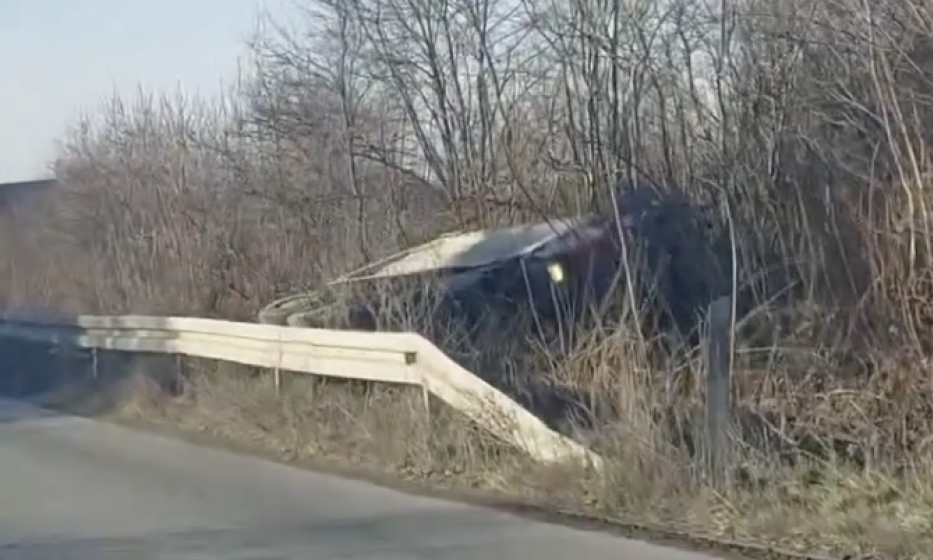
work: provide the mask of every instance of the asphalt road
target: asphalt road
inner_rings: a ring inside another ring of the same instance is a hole
[[[506,513],[441,500],[413,496],[369,484],[311,472],[102,423],[40,411],[22,404],[0,399],[0,560],[148,560],[152,559],[197,560],[281,559],[478,560],[711,560],[708,556],[669,549],[603,534],[536,522]]]

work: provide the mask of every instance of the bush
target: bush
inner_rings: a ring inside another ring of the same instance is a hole
[[[0,225],[0,257],[5,305],[44,305],[65,312],[197,315],[249,320],[274,297],[299,292],[381,256],[451,229],[485,227],[612,208],[612,186],[631,176],[682,186],[694,203],[710,209],[717,253],[727,256],[741,310],[733,390],[743,425],[730,486],[715,492],[696,476],[690,442],[700,390],[696,353],[665,353],[625,324],[596,326],[549,346],[536,338],[501,337],[463,347],[478,365],[560,389],[601,421],[580,435],[618,465],[601,480],[519,468],[502,474],[503,451],[479,436],[470,455],[483,474],[468,481],[589,511],[746,542],[833,551],[871,549],[920,557],[933,551],[930,444],[931,243],[928,188],[929,8],[904,0],[886,4],[866,18],[863,4],[748,1],[728,4],[711,31],[706,4],[638,4],[605,14],[601,5],[583,0],[545,10],[534,3],[517,12],[498,0],[413,7],[404,0],[336,2],[308,2],[304,29],[270,28],[251,44],[259,63],[245,90],[219,104],[144,96],[131,104],[117,99],[72,132],[56,165],[60,194]],[[431,467],[462,473],[466,455],[452,453]],[[618,313],[634,322],[638,304],[625,300]],[[229,412],[239,410],[236,391],[228,391]]]

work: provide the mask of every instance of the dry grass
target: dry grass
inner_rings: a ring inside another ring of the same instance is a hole
[[[430,332],[456,358],[534,404],[541,391],[528,385],[560,388],[599,418],[583,437],[610,461],[606,476],[537,466],[435,403],[426,411],[420,392],[295,377],[277,396],[268,373],[186,361],[183,376],[172,361],[113,365],[112,391],[93,391],[71,380],[55,396],[59,405],[80,401],[86,413],[118,413],[249,443],[285,457],[329,457],[434,485],[475,488],[691,535],[811,552],[933,557],[933,201],[928,140],[930,9],[903,0],[885,6],[885,17],[865,18],[863,2],[756,1],[729,7],[747,14],[774,16],[722,18],[741,37],[743,57],[716,60],[715,48],[698,54],[724,66],[714,86],[723,86],[710,104],[665,69],[682,67],[699,45],[688,40],[707,22],[686,7],[676,24],[654,12],[659,4],[632,7],[631,29],[606,31],[605,12],[588,1],[566,3],[568,13],[537,13],[528,3],[526,45],[512,45],[516,54],[548,50],[547,68],[506,64],[491,70],[469,57],[517,39],[466,31],[447,54],[419,47],[436,41],[387,20],[378,33],[361,10],[369,3],[318,3],[321,12],[307,34],[261,36],[254,47],[263,62],[248,91],[221,107],[142,97],[132,106],[118,99],[70,134],[56,167],[62,192],[54,199],[0,219],[0,306],[44,306],[64,313],[148,313],[250,320],[273,298],[318,284],[402,247],[455,227],[489,226],[604,207],[620,169],[634,167],[658,178],[684,185],[695,200],[712,201],[712,245],[736,271],[740,305],[751,313],[737,332],[735,398],[740,424],[727,488],[715,491],[703,480],[691,445],[697,410],[704,398],[698,356],[660,350],[621,321],[580,333],[573,342],[516,335],[528,331],[501,324],[470,341],[424,308],[403,303],[393,291],[377,318],[384,324]],[[606,44],[644,65],[644,85],[620,79]],[[447,18],[440,4],[436,10],[409,10],[405,0],[373,0],[388,14],[416,12],[423,18]],[[457,81],[467,93],[450,100],[457,69],[479,65],[488,80]],[[37,376],[9,374],[6,391],[23,394]],[[491,92],[488,85],[510,80],[525,86]],[[645,37],[668,34],[663,49],[644,43]],[[412,130],[450,130],[436,141]],[[421,22],[453,34],[450,21]],[[101,403],[87,401],[87,394],[108,395]],[[431,74],[423,85],[411,68]]]
[[[777,461],[777,455],[746,448],[737,448],[729,488],[718,492],[703,483],[688,452],[661,439],[668,429],[636,414],[601,430],[593,445],[612,461],[607,476],[536,464],[434,401],[427,411],[420,390],[326,380],[302,375],[286,376],[286,386],[277,394],[271,372],[203,360],[105,354],[99,360],[99,378],[90,378],[88,358],[68,357],[68,379],[52,392],[42,392],[38,401],[68,412],[166,427],[286,461],[371,477],[390,483],[407,482],[425,488],[467,493],[469,499],[491,498],[534,505],[555,511],[592,516],[635,527],[640,535],[715,543],[770,556],[776,549],[810,555],[878,552],[896,558],[922,557],[933,542],[928,520],[933,513],[933,494],[928,483],[933,463],[915,461],[907,471],[891,472],[886,468],[858,468],[842,458],[826,459],[800,453],[792,463]],[[47,349],[33,347],[30,366],[14,370],[25,376],[51,371]],[[26,363],[23,345],[16,346],[18,364]]]

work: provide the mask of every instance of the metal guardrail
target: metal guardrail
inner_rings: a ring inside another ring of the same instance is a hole
[[[98,350],[176,354],[240,363],[274,370],[277,381],[281,371],[401,384],[418,385],[495,435],[516,446],[538,461],[549,463],[581,461],[601,469],[603,459],[578,443],[551,430],[542,421],[496,389],[458,364],[422,336],[411,333],[376,333],[289,327],[185,317],[113,316],[52,317],[33,313],[6,312],[0,315],[0,337],[11,338]]]

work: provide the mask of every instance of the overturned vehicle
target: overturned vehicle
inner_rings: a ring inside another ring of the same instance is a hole
[[[635,305],[644,318],[643,327],[655,333],[673,333],[690,338],[707,303],[722,291],[722,275],[699,209],[678,191],[664,190],[642,183],[618,191],[615,210],[608,215],[559,219],[499,229],[444,235],[433,241],[417,246],[345,275],[316,290],[279,299],[259,312],[260,323],[351,330],[403,330],[420,332],[437,343],[438,329],[455,330],[469,339],[481,329],[505,329],[499,335],[515,336],[514,319],[525,317],[530,336],[568,335],[588,321],[611,322],[619,318],[620,307]]]
[[[316,290],[279,299],[260,311],[260,323],[335,329],[419,332],[461,364],[504,392],[559,431],[565,432],[593,420],[588,403],[571,388],[555,385],[549,376],[537,374],[574,347],[574,336],[597,324],[617,323],[634,304],[638,309],[638,325],[648,337],[673,334],[676,344],[696,340],[696,327],[709,302],[723,292],[722,274],[699,209],[679,193],[643,184],[619,191],[614,210],[607,215],[561,219],[500,229],[446,235],[338,278]]]

